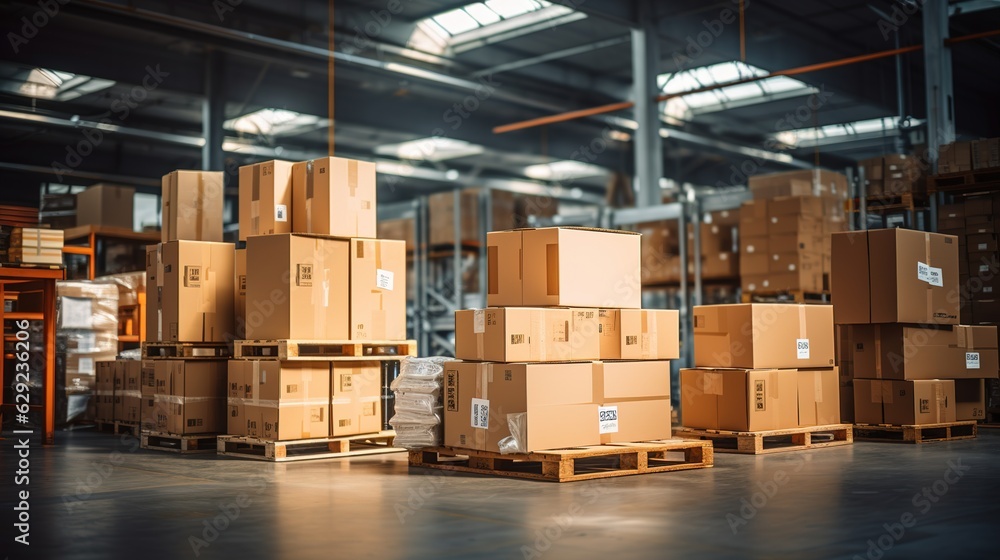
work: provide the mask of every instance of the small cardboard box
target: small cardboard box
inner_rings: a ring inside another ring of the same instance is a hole
[[[377,237],[376,194],[376,167],[375,163],[335,157],[329,157],[292,164],[292,232],[328,235],[342,237],[360,237],[373,238]]]
[[[699,429],[715,429],[739,431],[758,431],[798,427],[798,379],[796,370],[754,369],[682,369],[680,373],[681,385],[681,413],[683,424],[687,427]]]
[[[198,241],[172,241],[148,246],[146,258],[147,306],[147,339],[158,341],[201,342],[225,342],[235,338],[234,311],[234,244]]]
[[[905,380],[947,378],[997,378],[1000,367],[1000,356],[997,349],[996,326],[967,326],[943,327],[891,324],[874,325],[855,325],[851,327],[851,345],[854,376],[864,378]]]
[[[661,360],[676,359],[680,358],[679,341],[679,310],[625,309],[599,309],[598,313],[600,344],[600,360]]]
[[[752,304],[694,306],[694,354],[696,367],[781,368],[827,367],[834,365],[834,335],[832,307],[824,305]]]
[[[665,398],[670,399],[670,361],[601,361],[593,362],[594,401],[601,403],[614,401],[619,402]]]
[[[768,218],[768,235],[773,236],[785,234],[800,234],[816,236],[822,235],[823,229],[822,221],[818,218],[807,216],[792,215],[784,215],[772,216]]]
[[[986,417],[986,392],[985,379],[956,379],[955,384],[956,418],[959,421],[974,420],[984,420]]]
[[[455,357],[459,359],[502,362],[531,362],[596,360],[600,358],[602,340],[597,317],[598,313],[595,309],[539,308],[518,307],[459,310],[455,312]]]
[[[177,170],[162,177],[162,215],[161,242],[183,240],[223,242],[223,215],[224,197],[222,172]]]
[[[854,379],[854,392],[855,422],[861,424],[917,425],[956,422],[955,391],[955,380],[918,380],[908,381],[898,380]]]
[[[756,199],[747,201],[741,205],[740,212],[740,236],[744,238],[755,237],[763,237],[768,235],[768,229],[767,225],[769,221],[768,201],[764,199]]]
[[[803,427],[836,424],[841,423],[841,410],[838,368],[805,369],[798,369],[798,404],[799,426]]]
[[[598,408],[599,430],[602,444],[637,442],[670,439],[672,435],[671,428],[671,406],[669,397],[665,398],[620,402],[616,401],[606,402]]]
[[[239,240],[247,240],[249,236],[288,233],[292,232],[292,161],[273,160],[240,167],[239,172]]]
[[[767,276],[771,269],[771,255],[764,253],[756,253],[742,256],[740,260],[740,269],[741,275],[745,278],[749,276]]]
[[[740,243],[740,251],[741,257],[745,257],[749,255],[768,254],[769,252],[769,237],[765,236],[761,237],[751,237],[741,236]]]
[[[118,360],[116,364],[116,379],[120,374],[121,380],[120,389],[116,386],[116,399],[115,420],[136,424],[140,422],[141,381],[142,363],[137,360]]]
[[[135,188],[105,184],[98,184],[90,187],[76,195],[76,225],[81,226],[89,225],[118,227],[129,230],[134,230],[133,212]]]
[[[350,242],[350,340],[406,340],[406,257],[405,242],[397,240],[384,240],[353,238]],[[344,269],[334,268],[331,273],[343,277]]]
[[[226,414],[227,360],[181,360],[156,360],[154,365],[155,385],[154,400],[165,412],[158,413],[155,422],[157,431],[180,435],[223,432],[227,427]]]
[[[820,219],[824,216],[824,202],[822,198],[809,196],[810,197],[780,197],[770,200],[768,204],[768,217],[795,216],[809,217]]]
[[[379,362],[332,362],[330,431],[333,437],[379,432],[382,428],[381,371]]]
[[[235,250],[234,283],[234,323],[237,339],[242,339],[246,338],[247,309],[246,310],[247,292],[247,252],[245,246],[244,248]]]
[[[986,233],[982,234],[967,235],[967,243],[969,252],[995,252],[998,250],[997,237],[994,233]]]
[[[116,368],[116,361],[111,360],[95,362],[94,369],[95,418],[98,420],[109,421],[114,421],[114,387]]]
[[[831,294],[837,324],[884,323],[957,324],[959,319],[958,278],[958,241],[954,236],[900,229],[832,233],[832,251]]]

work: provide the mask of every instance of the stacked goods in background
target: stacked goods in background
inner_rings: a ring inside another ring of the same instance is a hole
[[[57,281],[56,356],[57,393],[59,410],[58,421],[64,423],[101,419],[95,417],[95,406],[105,394],[94,394],[97,387],[97,363],[115,359],[118,349],[118,308],[119,294],[116,286],[88,281]]]
[[[520,453],[558,448],[665,439],[670,437],[670,359],[679,358],[678,311],[641,309],[639,234],[582,228],[542,228],[488,233],[487,246],[490,256],[487,308],[456,311],[455,355],[460,361],[445,362],[443,386],[444,428],[443,445],[454,448],[505,453]]]
[[[938,173],[943,174],[959,173],[1000,167],[1000,138],[990,138],[971,141],[960,141],[941,146],[938,155]]]
[[[69,229],[76,226],[76,216],[77,198],[75,194],[43,194],[38,215],[38,223],[48,226],[54,229]]]
[[[756,176],[750,178],[749,186],[754,198],[742,205],[740,216],[740,273],[742,280],[742,289],[746,292],[770,292],[795,291],[816,293],[828,291],[831,266],[830,235],[847,229],[844,208],[844,199],[847,195],[847,179],[841,174],[818,169]]]
[[[402,218],[398,219],[380,220],[377,225],[377,238],[403,240],[405,244],[407,259],[407,290],[406,297],[408,301],[414,301],[416,297],[416,268],[412,265],[416,246],[416,237],[415,220],[411,218]],[[478,278],[473,276],[471,271],[467,276],[465,288],[469,288],[473,280],[478,282]],[[472,286],[474,292],[479,290],[478,283]]]
[[[132,426],[139,426],[141,417],[141,402],[142,398],[141,385],[142,363],[138,360],[113,360],[96,362],[96,405],[95,414],[96,420],[108,423],[117,421]]]
[[[95,282],[116,285],[119,295],[119,314],[118,331],[120,347],[128,344],[130,348],[137,348],[139,343],[145,341],[146,317],[146,271],[137,271],[110,275],[96,278]]]
[[[31,228],[15,228],[11,234],[8,255],[8,260],[12,263],[62,265],[63,231],[33,227]]]
[[[90,187],[76,195],[76,217],[75,222],[77,226],[104,226],[132,230],[134,226],[133,216],[134,206],[134,188],[107,184],[97,184]]]
[[[694,306],[694,368],[681,370],[682,420],[686,428],[742,432],[802,428],[840,423],[840,392],[838,388],[838,370],[834,365],[835,345],[832,307],[826,305],[772,304],[747,304]]]
[[[33,208],[5,205],[0,205],[0,263],[19,262],[13,260],[14,253],[20,257],[22,252],[21,248],[12,249],[13,233],[22,228],[27,228],[32,231],[37,228],[39,222],[38,211]],[[28,242],[28,258],[34,253],[30,250],[33,242]]]
[[[858,165],[864,172],[866,198],[872,199],[896,197],[906,194],[922,195],[926,193],[926,176],[924,172],[924,166],[918,157],[900,154],[892,154],[860,161]]]
[[[985,418],[985,380],[1000,376],[996,327],[959,325],[959,240],[956,236],[899,229],[841,232],[833,238],[834,277],[832,299],[839,332],[839,357],[844,391],[853,394],[853,420],[860,424],[922,425]]]
[[[998,249],[997,233],[1000,226],[995,217],[995,210],[1000,208],[1000,195],[993,194],[957,198],[957,202],[939,206],[937,229],[939,233],[954,235],[958,241],[958,255],[959,261],[958,280],[960,287],[960,319],[963,324],[992,325],[1000,324],[1000,253]]]
[[[739,210],[723,210],[705,214],[704,223],[698,224],[701,241],[700,259],[702,267],[702,278],[709,281],[733,279],[739,275],[739,254],[736,246],[736,229],[739,225],[740,217]],[[676,219],[636,224],[636,230],[641,234],[642,274],[642,285],[652,285],[676,283],[680,281],[680,238]],[[687,224],[688,274],[689,278],[693,278],[694,268],[694,224]]]

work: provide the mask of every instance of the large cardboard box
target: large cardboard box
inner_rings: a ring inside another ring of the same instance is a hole
[[[492,307],[499,306],[523,306],[522,285],[522,229],[513,231],[491,232],[487,233],[487,305]]]
[[[252,237],[247,243],[247,256],[246,337],[254,339],[314,339],[345,340],[350,338],[350,273],[351,241],[313,236],[284,234]]]
[[[800,170],[751,176],[748,181],[748,185],[755,199],[771,199],[784,196],[831,196],[844,199],[848,196],[847,179],[843,174],[820,169],[812,170]]]
[[[246,310],[247,292],[247,252],[245,246],[244,248],[235,250],[234,283],[234,324],[237,338],[242,339],[246,338],[247,309]]]
[[[95,362],[95,371],[94,378],[95,419],[106,421],[114,421],[114,385],[116,369],[116,361],[109,360]]]
[[[223,242],[223,216],[224,196],[222,172],[177,170],[162,177],[162,216],[161,241],[166,242],[180,240]]]
[[[343,237],[362,237],[373,238],[377,236],[376,195],[376,167],[375,163],[335,157],[329,157],[292,164],[292,232],[328,235]]]
[[[221,342],[235,339],[234,310],[234,245],[230,243],[191,241],[174,241],[147,247],[146,263],[147,285],[147,339],[157,341],[204,342]]]
[[[977,420],[985,420],[986,416],[986,379],[955,379],[956,418],[958,421]]]
[[[330,433],[330,362],[283,362],[276,360],[229,360],[228,365],[227,397],[228,401],[227,430],[230,434],[248,436],[277,441],[328,437]]]
[[[481,224],[485,217],[481,210],[481,198],[489,198],[490,214],[489,231],[496,231],[527,227],[529,216],[546,217],[554,216],[558,210],[558,201],[550,197],[518,194],[506,191],[492,189],[468,188],[459,192],[460,224],[460,243],[481,243]],[[434,193],[428,197],[429,229],[429,241],[431,245],[452,245],[455,241],[455,191]]]
[[[796,370],[755,369],[682,369],[680,373],[681,385],[681,416],[684,425],[689,428],[746,431],[772,430],[798,427],[798,378]]]
[[[285,233],[290,233],[292,229],[292,162],[277,160],[273,160],[239,167],[239,238],[246,241],[249,236]]]
[[[116,373],[121,375],[122,382],[120,389],[116,389],[116,399],[115,420],[136,424],[140,423],[141,379],[141,371],[142,363],[137,360],[118,360],[116,364]]]
[[[637,442],[670,439],[672,435],[671,428],[671,407],[669,397],[660,399],[637,400],[622,402],[604,402],[599,409],[600,426],[599,430],[602,444]]]
[[[773,218],[785,216],[793,216],[810,217],[820,220],[824,215],[824,199],[817,197],[809,196],[807,197],[780,197],[773,199],[768,202],[768,217]]]
[[[824,290],[822,267],[812,267],[808,269],[802,269],[784,272],[769,272],[765,274],[743,274],[741,280],[742,289],[749,292],[760,291],[770,292],[779,291],[794,291],[819,292]]]
[[[855,423],[862,424],[918,425],[952,422],[956,421],[955,392],[955,380],[920,380],[906,381],[900,380],[854,379],[854,391]]]
[[[998,354],[996,328],[992,326],[964,326],[944,327],[894,324],[854,325],[850,328],[852,359],[855,377],[865,378],[906,380],[948,378],[960,379],[979,378],[997,378],[1000,371],[1000,358]]]
[[[664,360],[680,358],[679,341],[679,310],[627,309],[599,309],[598,314],[600,341],[600,360]]]
[[[157,415],[155,423],[157,431],[180,435],[223,432],[227,427],[226,414],[227,360],[177,360],[165,359],[154,361],[155,389],[154,400],[162,409]]]
[[[601,440],[598,404],[594,404],[592,363],[526,364],[499,364],[472,362],[447,362],[445,366],[444,445],[499,452],[498,441],[510,435],[509,419],[522,428],[518,435],[520,443],[529,451],[599,444]]]
[[[889,323],[957,324],[959,320],[958,276],[958,242],[954,236],[900,229],[877,230],[836,233],[832,235],[832,261],[831,284],[835,318],[837,324]]]
[[[380,220],[378,223],[376,237],[380,239],[393,239],[405,241],[408,254],[415,250],[415,226],[413,218],[400,218],[402,219]]]
[[[834,335],[832,307],[823,305],[781,304],[728,304],[728,305],[694,306],[694,354],[696,367],[748,368],[793,368],[826,367],[834,365]]]
[[[381,377],[380,362],[332,362],[330,432],[333,437],[379,432],[382,428]]]
[[[798,370],[798,410],[799,426],[803,427],[836,424],[841,423],[841,410],[838,368],[805,369]]]
[[[657,361],[593,361],[594,401],[600,403],[670,398],[670,362],[665,360]]]
[[[455,357],[459,359],[502,362],[531,362],[596,360],[600,358],[601,334],[595,309],[545,308],[518,307],[514,308],[495,308],[460,310],[455,312]]]
[[[133,216],[135,188],[105,184],[98,184],[90,187],[76,195],[76,225],[81,226],[89,225],[110,226],[133,230],[134,226]]]
[[[383,240],[354,238],[350,240],[350,340],[406,340],[406,257],[405,242],[397,240]],[[344,269],[333,269],[332,274],[343,276]]]
[[[767,199],[755,199],[742,203],[740,210],[740,228],[739,232],[741,237],[766,237],[768,234],[768,226],[769,220],[767,203]]]

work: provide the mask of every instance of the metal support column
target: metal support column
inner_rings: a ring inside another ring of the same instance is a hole
[[[680,284],[679,297],[680,325],[683,350],[681,354],[681,362],[686,367],[692,367],[694,363],[693,358],[693,326],[691,314],[691,308],[688,277],[687,273],[689,257],[687,243],[686,212],[685,203],[681,202],[677,219],[678,225],[680,266],[679,277]]]
[[[652,3],[647,0],[637,2],[641,27],[632,31],[633,94],[635,104],[634,113],[639,126],[635,133],[634,152],[637,183],[636,203],[638,207],[659,205],[662,201],[659,183],[663,173],[663,159],[662,140],[659,134],[660,124],[658,105],[653,99],[660,93],[657,86],[658,66],[660,55],[654,19],[652,15]]]
[[[224,93],[223,62],[224,53],[217,50],[212,49],[207,52],[204,81],[205,96],[202,112],[202,130],[205,141],[202,151],[202,170],[222,171],[224,167],[224,158],[223,145],[224,137],[225,101],[226,97]]]
[[[691,296],[691,302],[692,308],[702,304],[703,299],[703,284],[701,228],[704,219],[699,202],[696,198],[688,203],[692,219],[692,227],[693,243],[691,259],[693,259],[693,290]]]
[[[955,133],[951,52],[944,42],[949,37],[949,13],[947,0],[927,0],[924,4],[922,13],[924,46],[923,50],[925,71],[927,108],[927,144],[933,173],[937,173],[938,147],[955,141]]]

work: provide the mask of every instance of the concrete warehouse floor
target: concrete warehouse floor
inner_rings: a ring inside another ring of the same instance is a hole
[[[1000,508],[1000,431],[983,430],[978,440],[917,445],[858,443],[852,446],[766,456],[716,455],[716,468],[560,484],[425,471],[409,471],[403,454],[284,464],[131,450],[131,441],[89,432],[60,433],[57,447],[32,451],[30,556],[5,536],[0,552],[14,558],[100,559],[265,558],[616,558],[896,558],[997,557],[996,521]],[[10,474],[16,470],[9,439],[2,442],[2,532],[11,531]],[[217,518],[218,532],[205,526],[227,510],[231,519]],[[868,550],[881,544],[888,552]]]

